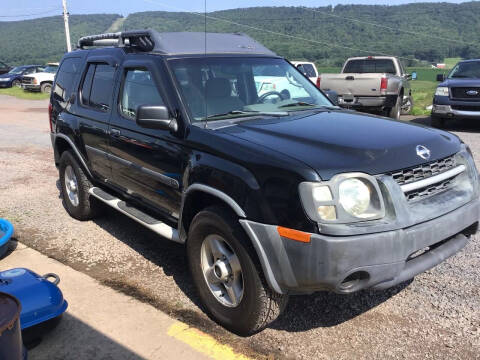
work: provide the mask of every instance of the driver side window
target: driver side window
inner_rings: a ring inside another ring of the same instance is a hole
[[[163,106],[165,104],[155,84],[151,73],[145,69],[130,69],[126,71],[121,93],[120,110],[121,114],[126,118],[131,120],[135,120],[137,108],[141,105],[154,105]]]

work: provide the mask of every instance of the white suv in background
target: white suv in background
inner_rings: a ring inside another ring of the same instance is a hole
[[[41,72],[22,77],[22,88],[25,90],[36,91],[40,91],[44,93],[50,93],[51,91],[55,76],[59,66],[59,63],[48,63],[43,72]]]
[[[295,61],[291,61],[292,64],[296,67],[306,76],[310,79],[310,81],[318,86],[318,75],[319,75],[316,67],[314,63],[312,62]]]

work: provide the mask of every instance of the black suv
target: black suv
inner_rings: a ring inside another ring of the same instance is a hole
[[[243,335],[254,333],[275,320],[284,308],[289,295],[325,290],[346,294],[366,288],[384,289],[408,280],[459,251],[476,231],[479,217],[478,176],[470,150],[455,135],[439,130],[340,109],[291,64],[245,35],[207,33],[161,33],[148,30],[89,36],[79,40],[79,49],[65,55],[56,77],[50,105],[51,136],[65,206],[70,215],[79,220],[91,219],[101,213],[100,203],[109,205],[165,238],[185,244],[191,273],[205,308],[211,317],[230,330]]]

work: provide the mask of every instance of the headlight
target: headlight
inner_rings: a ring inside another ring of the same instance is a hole
[[[352,178],[344,180],[340,183],[339,188],[339,202],[342,207],[350,214],[357,217],[362,218],[368,217],[367,211],[369,207],[371,200],[370,193],[370,189],[360,180],[356,178]]]
[[[442,96],[449,96],[449,88],[447,87],[437,87],[435,94],[435,95]]]
[[[359,173],[351,173],[337,175],[327,182],[315,183],[305,182],[300,184],[299,189],[303,206],[309,217],[313,220],[318,222],[335,223],[349,223],[370,220],[379,219],[385,216],[384,201],[377,180],[373,177],[367,174]]]

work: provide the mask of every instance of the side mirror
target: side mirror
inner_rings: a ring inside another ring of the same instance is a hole
[[[325,94],[334,105],[338,105],[338,93],[336,91],[332,90],[328,90],[324,91]]]
[[[437,74],[436,80],[439,82],[441,82],[445,81],[445,75],[443,74]]]
[[[169,117],[169,112],[167,107],[163,106],[141,105],[137,108],[136,115],[136,123],[141,127],[153,129],[168,130],[173,131],[177,131],[177,124],[176,120]]]
[[[413,78],[413,74],[408,74],[408,73],[404,75],[405,79],[410,80]]]

